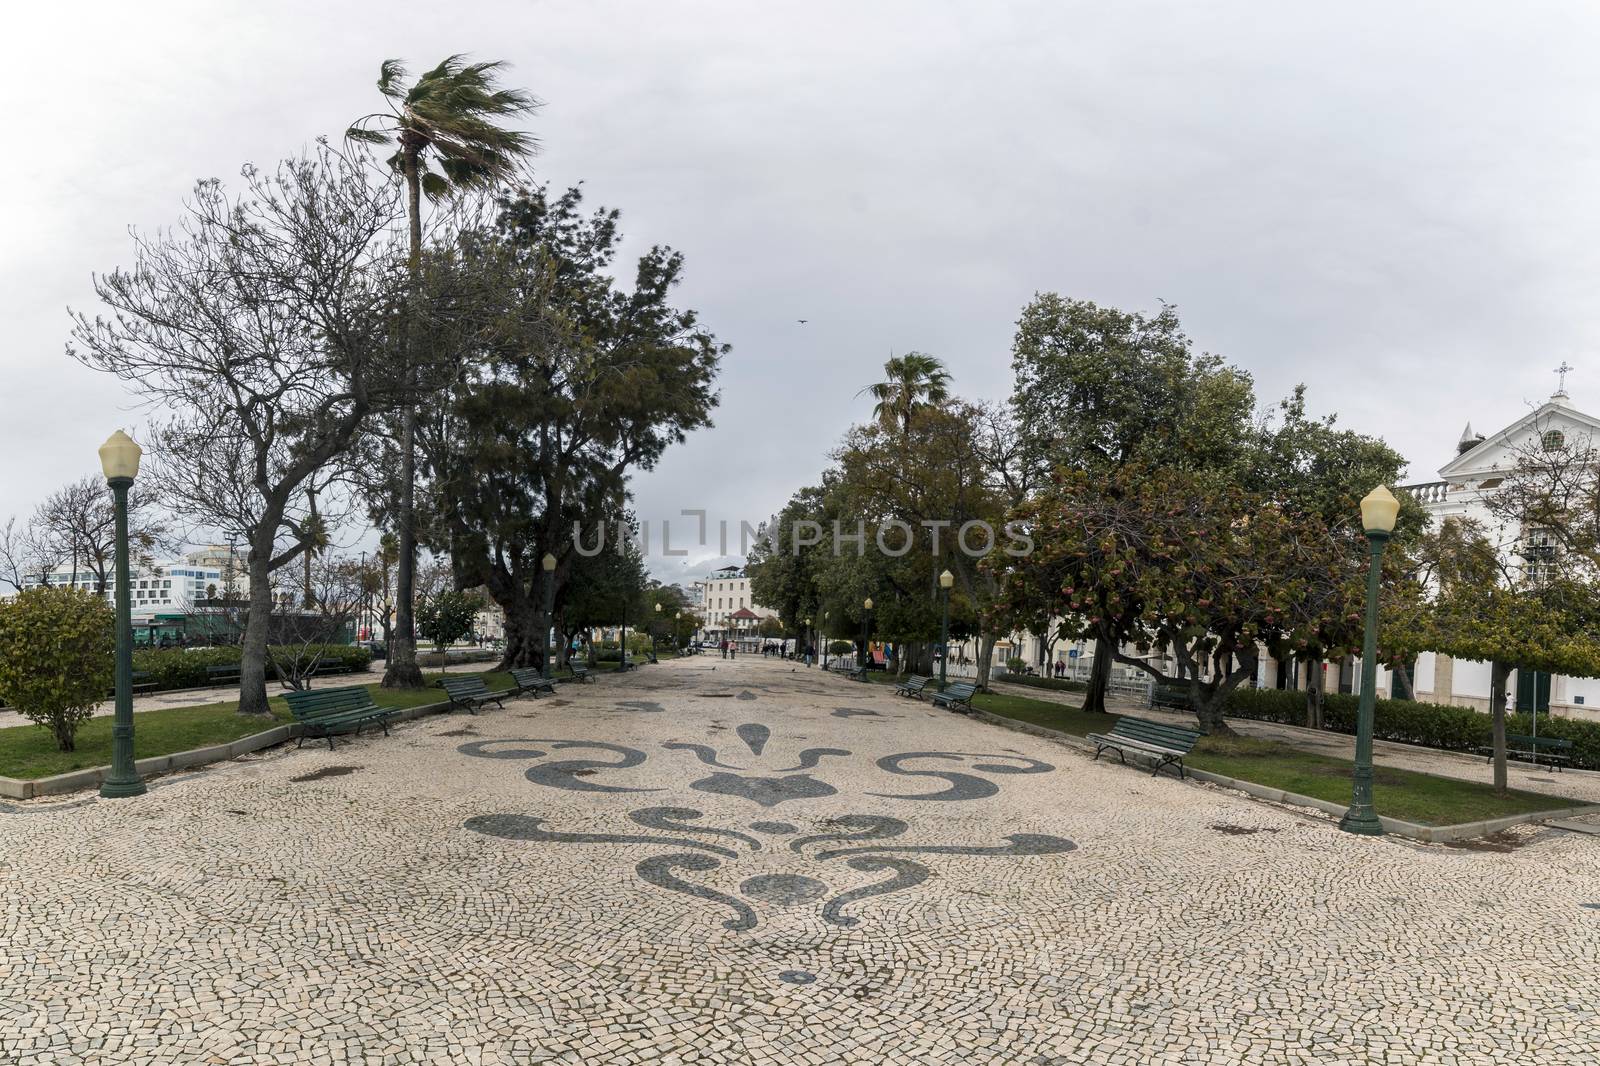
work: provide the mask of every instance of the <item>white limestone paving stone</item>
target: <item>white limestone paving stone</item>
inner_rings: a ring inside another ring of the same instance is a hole
[[[1500,850],[1351,837],[1324,820],[1089,758],[1061,743],[996,728],[803,667],[752,657],[673,660],[478,715],[425,718],[327,748],[278,749],[173,780],[134,800],[25,802],[0,817],[0,1062],[569,1063],[1368,1063],[1593,1063],[1600,1055],[1593,996],[1600,956],[1600,892],[1600,841],[1582,834],[1527,828]]]

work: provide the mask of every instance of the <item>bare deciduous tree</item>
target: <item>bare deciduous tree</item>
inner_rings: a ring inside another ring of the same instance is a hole
[[[345,158],[324,146],[308,157],[285,161],[269,173],[246,167],[244,193],[232,198],[218,180],[201,181],[178,228],[152,237],[135,236],[135,264],[94,279],[98,296],[112,310],[111,318],[76,316],[74,357],[93,368],[116,374],[147,400],[171,413],[152,427],[150,480],[173,509],[246,542],[250,597],[242,643],[240,712],[267,714],[266,669],[273,573],[297,560],[319,537],[306,505],[311,489],[321,497],[338,478],[338,464],[377,413],[410,400],[395,366],[406,294],[404,249],[394,231],[404,212],[397,188],[377,180],[364,160]]]
[[[55,491],[41,504],[36,514],[35,527],[51,546],[48,555],[71,563],[74,584],[82,566],[94,575],[94,591],[103,593],[109,588],[115,565],[115,513],[113,499],[103,479],[90,474]],[[178,539],[169,520],[159,512],[150,492],[129,492],[128,511],[130,562],[136,568],[146,568],[154,564],[157,554],[174,548]]]

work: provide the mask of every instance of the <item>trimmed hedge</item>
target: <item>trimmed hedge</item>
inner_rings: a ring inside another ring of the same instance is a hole
[[[158,690],[165,690],[208,686],[211,682],[207,673],[207,667],[222,665],[237,666],[241,658],[241,650],[237,645],[192,649],[173,648],[163,649],[135,649],[133,656],[133,670],[147,674]],[[326,648],[323,661],[341,663],[352,671],[364,670],[371,661],[371,653],[366,649],[358,646],[337,645]],[[285,655],[293,655],[293,650],[284,648]]]
[[[994,677],[993,680],[1010,684],[1026,685],[1034,687],[1074,692],[1086,692],[1088,688],[1087,683],[1070,679],[1007,673]]]
[[[1374,738],[1475,754],[1492,744],[1492,716],[1468,707],[1378,698],[1374,705]],[[1304,691],[1267,689],[1237,689],[1228,696],[1225,713],[1236,717],[1301,726],[1306,725],[1306,695]],[[1547,714],[1540,717],[1538,735],[1572,740],[1571,765],[1582,769],[1600,769],[1600,723],[1577,719],[1555,717]],[[1359,697],[1349,694],[1325,694],[1324,701],[1325,726],[1330,731],[1355,734]],[[1530,713],[1507,714],[1506,733],[1528,735],[1533,729]]]

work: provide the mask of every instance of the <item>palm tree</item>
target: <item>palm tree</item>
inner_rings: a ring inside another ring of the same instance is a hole
[[[470,63],[460,54],[450,56],[406,88],[406,70],[398,59],[383,61],[377,84],[389,110],[361,117],[346,131],[347,138],[365,144],[398,146],[387,162],[406,182],[408,196],[409,262],[413,285],[420,285],[422,248],[421,197],[437,201],[469,189],[487,187],[512,177],[519,164],[538,149],[532,135],[500,126],[495,120],[534,112],[540,102],[524,90],[495,87],[503,62]],[[416,660],[413,604],[416,552],[414,520],[415,406],[411,403],[402,414],[400,437],[400,490],[394,515],[398,542],[395,625],[383,682],[386,687],[421,688],[424,682]]]
[[[902,356],[890,357],[884,365],[886,380],[869,386],[867,390],[875,399],[874,416],[886,429],[907,432],[912,418],[917,411],[941,405],[949,398],[950,375],[938,358],[914,351]]]

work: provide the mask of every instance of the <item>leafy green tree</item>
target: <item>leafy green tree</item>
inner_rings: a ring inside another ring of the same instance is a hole
[[[1385,615],[1384,640],[1394,656],[1407,659],[1426,649],[1466,660],[1491,663],[1489,709],[1492,719],[1493,788],[1502,794],[1507,788],[1505,716],[1508,680],[1513,669],[1600,677],[1600,590],[1577,568],[1563,569],[1557,560],[1543,560],[1534,568],[1493,541],[1478,522],[1453,516],[1422,537],[1412,556],[1431,594],[1391,606]]]
[[[418,631],[433,643],[437,652],[443,654],[448,647],[472,632],[478,611],[483,607],[482,599],[474,592],[449,589],[442,589],[424,595],[418,602],[417,613]]]
[[[590,634],[596,628],[628,622],[630,637],[645,631],[654,613],[649,593],[649,581],[640,547],[631,535],[636,527],[630,515],[623,526],[629,535],[620,540],[606,545],[605,549],[590,557],[576,556],[572,562],[567,581],[561,586],[556,598],[556,624],[564,642],[579,633]]]
[[[104,597],[81,589],[34,587],[0,603],[0,699],[36,724],[49,729],[60,751],[74,751],[76,731],[112,688],[114,665],[114,613]]]
[[[1014,390],[1011,401],[1021,438],[1016,464],[1037,469],[1081,471],[1105,477],[1128,465],[1161,466],[1212,474],[1217,485],[1233,484],[1247,453],[1254,402],[1250,376],[1210,354],[1196,355],[1173,307],[1165,304],[1154,317],[1045,293],[1036,295],[1020,316],[1013,345]],[[1101,615],[1089,634],[1097,646],[1085,709],[1102,711],[1115,647],[1129,635],[1113,628],[1111,616]]]
[[[1261,646],[1281,655],[1310,646],[1327,618],[1359,619],[1363,593],[1361,560],[1322,522],[1234,486],[1218,488],[1202,475],[1169,468],[1147,469],[1125,466],[1102,478],[1082,472],[1059,475],[1058,484],[1023,509],[1031,526],[1040,531],[1039,547],[1006,588],[1022,604],[1055,591],[1037,584],[1040,576],[1061,581],[1067,609],[1083,617],[1087,625],[1123,635],[1139,654],[1128,655],[1120,642],[1111,649],[1117,661],[1149,673],[1158,683],[1183,685],[1204,731],[1230,733],[1221,713],[1228,694],[1255,674]],[[1174,659],[1178,672],[1168,673],[1163,659]]]
[[[493,321],[481,354],[424,423],[423,446],[434,474],[430,486],[431,541],[450,556],[460,587],[484,587],[506,615],[505,665],[529,665],[539,660],[543,642],[545,581],[553,581],[558,611],[566,604],[566,625],[618,621],[616,596],[596,599],[595,592],[613,578],[618,531],[632,528],[624,510],[626,475],[651,468],[667,448],[708,422],[717,398],[712,384],[725,347],[700,325],[696,312],[672,306],[671,291],[682,278],[683,257],[662,245],[648,249],[634,266],[632,286],[621,286],[610,275],[622,236],[613,209],[585,214],[576,188],[553,198],[539,187],[506,199],[493,230],[470,235],[463,244],[462,259],[483,282]],[[630,577],[632,594],[646,587],[641,571]],[[540,563],[547,552],[559,561],[548,575]],[[589,558],[579,551],[590,551],[604,532],[604,549]]]
[[[361,144],[397,146],[388,163],[406,184],[410,268],[414,287],[420,288],[423,252],[421,198],[440,201],[465,190],[489,188],[513,177],[520,163],[534,152],[538,144],[530,134],[501,126],[498,120],[528,114],[540,103],[526,91],[496,86],[503,62],[468,63],[460,54],[450,56],[407,87],[405,69],[400,60],[384,60],[377,84],[388,110],[360,117],[347,131],[346,137]],[[398,540],[395,617],[385,668],[385,687],[420,688],[424,682],[416,660],[414,624],[416,533],[414,517],[416,408],[412,403],[402,411],[399,446],[399,495],[392,512]]]
[[[1316,419],[1306,413],[1305,387],[1301,385],[1256,427],[1239,480],[1246,489],[1326,525],[1358,560],[1365,560],[1366,544],[1359,528],[1359,501],[1372,487],[1396,485],[1407,464],[1402,456],[1381,439],[1338,428],[1334,415]],[[1324,615],[1319,624],[1305,630],[1306,643],[1292,652],[1308,671],[1307,724],[1320,729],[1323,723],[1322,663],[1338,649],[1359,648],[1364,618],[1349,618],[1335,611]],[[1407,494],[1400,494],[1402,509],[1394,531],[1393,549],[1385,558],[1391,578],[1403,551],[1425,528],[1428,518],[1419,504]],[[1391,579],[1385,587],[1386,596],[1393,596],[1396,583]]]
[[[886,429],[908,431],[912,419],[919,411],[938,407],[949,398],[950,375],[938,358],[914,351],[902,356],[891,357],[884,364],[885,380],[869,386],[866,391],[875,399],[874,418]]]

